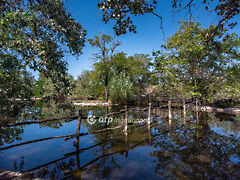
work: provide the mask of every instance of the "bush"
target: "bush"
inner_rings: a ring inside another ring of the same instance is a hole
[[[103,97],[99,97],[98,100],[104,101],[104,98]]]
[[[138,90],[135,86],[134,88],[134,83],[132,82],[130,78],[126,73],[122,72],[117,76],[113,76],[113,77],[110,82],[110,89],[109,87],[110,93],[110,100],[115,103],[122,104],[126,104],[132,100],[134,96],[134,94],[138,92]]]

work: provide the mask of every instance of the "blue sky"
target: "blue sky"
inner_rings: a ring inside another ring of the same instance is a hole
[[[178,29],[178,20],[183,20],[189,17],[186,10],[180,13],[174,13],[171,7],[171,0],[161,0],[159,6],[156,11],[159,14],[163,17],[163,21],[164,35],[160,27],[160,19],[153,15],[148,14],[141,16],[133,17],[133,21],[137,27],[137,34],[129,33],[117,37],[115,37],[121,41],[121,45],[118,49],[119,52],[123,51],[129,55],[133,55],[137,53],[151,54],[153,50],[158,50],[165,41],[167,37],[172,36]],[[66,6],[68,11],[72,16],[75,19],[87,30],[87,34],[86,38],[92,38],[100,32],[108,34],[114,36],[113,22],[106,24],[101,21],[101,13],[97,7],[97,0],[72,0],[67,2]],[[83,50],[83,55],[79,56],[78,58],[74,56],[68,55],[65,58],[69,65],[68,68],[68,72],[76,78],[84,70],[92,69],[91,68],[94,61],[92,58],[93,56],[92,54],[97,50],[91,47],[87,42]],[[212,23],[216,23],[217,19],[214,14],[206,11],[199,1],[199,4],[195,4],[192,14],[195,20],[201,23],[203,27],[207,27]]]

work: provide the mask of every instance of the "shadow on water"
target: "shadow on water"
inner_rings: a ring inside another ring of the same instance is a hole
[[[140,108],[129,110],[120,114],[116,114],[109,116],[114,119],[110,124],[97,121],[93,124],[89,124],[86,120],[82,119],[65,122],[66,121],[55,121],[39,124],[11,127],[1,127],[1,148],[9,145],[50,136],[56,136],[72,134],[78,134],[74,137],[70,138],[61,138],[37,142],[15,147],[0,151],[0,169],[23,172],[32,172],[27,176],[34,177],[56,179],[157,179],[195,178],[203,179],[240,179],[240,118],[237,116],[229,116],[217,113],[211,113],[193,112],[187,111],[186,115],[180,109],[172,109],[172,116],[170,119],[168,109],[148,108]],[[39,103],[31,107],[23,108],[15,118],[16,122],[36,119],[53,118],[70,115],[76,115],[80,108],[84,115],[89,115],[100,116],[124,109],[124,107],[116,107],[112,109],[108,107],[84,107],[86,108],[75,107],[70,104],[49,104]],[[122,128],[114,129],[98,133],[81,136],[81,133],[92,132],[107,128],[112,128],[122,125]],[[146,121],[139,123],[130,123],[130,119],[145,119]],[[124,127],[127,114],[128,123],[127,129]],[[13,116],[9,121],[13,122]]]

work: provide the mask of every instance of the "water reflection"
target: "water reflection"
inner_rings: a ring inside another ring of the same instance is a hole
[[[240,117],[236,115],[232,115],[221,113],[216,113],[218,114],[213,113],[209,116],[211,116],[212,121],[209,122],[209,125],[212,130],[222,135],[227,136],[234,136],[238,138],[239,140],[240,136]]]
[[[69,139],[58,139],[41,142],[37,144],[31,144],[7,149],[0,152],[0,169],[4,168],[15,171],[28,171],[32,172],[31,177],[47,178],[54,179],[70,179],[74,178],[79,179],[154,179],[167,179],[186,178],[211,179],[219,177],[224,179],[233,178],[240,178],[240,146],[239,137],[240,129],[238,117],[231,117],[229,120],[221,115],[212,113],[190,112],[183,113],[182,109],[177,110],[173,108],[171,110],[171,118],[169,118],[169,109],[162,109],[152,108],[150,103],[148,108],[135,110],[126,109],[120,114],[112,115],[125,120],[121,128],[84,136],[80,134],[84,132],[93,132],[100,129],[119,126],[119,122],[114,122],[110,124],[102,123],[89,124],[80,118],[77,120],[65,123],[61,122],[63,126],[58,126],[59,132],[64,132],[67,124],[69,125],[71,132],[76,134],[76,137]],[[82,108],[82,114],[92,114],[99,116],[120,110],[118,109],[92,108]],[[1,138],[5,137],[1,144],[16,143],[20,140],[13,136],[6,135],[10,133],[2,131]],[[147,118],[147,122],[139,124],[134,124],[126,123],[129,118]],[[56,126],[43,123],[41,127],[48,126],[50,131]],[[37,125],[34,130],[42,132],[42,129]],[[23,133],[26,127],[21,127]],[[31,149],[31,154],[25,153]],[[74,114],[79,111],[73,109]],[[24,136],[22,140],[26,140]]]
[[[49,118],[55,118],[74,115],[76,112],[76,110],[72,103],[70,102],[61,103],[61,104],[53,102],[51,103],[46,103],[39,101],[34,102],[31,102],[23,104],[24,103],[18,103],[18,105],[14,104],[11,105],[12,108],[2,109],[0,111],[0,145],[9,144],[22,139],[21,135],[24,133],[24,128],[20,126],[14,126],[8,127],[5,125],[12,124],[22,122],[35,121],[44,119]],[[41,124],[39,124],[39,126],[44,127],[59,128],[63,125],[61,121],[50,121],[52,122],[48,122]]]

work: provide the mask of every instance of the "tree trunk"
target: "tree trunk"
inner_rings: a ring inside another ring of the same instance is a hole
[[[107,86],[105,86],[105,101],[109,102],[108,101],[109,97],[109,91]]]
[[[126,152],[125,157],[128,157],[129,146],[128,145],[128,135],[129,134],[125,133],[125,150]]]
[[[80,132],[81,120],[82,112],[83,111],[79,110],[78,118],[77,127],[76,135],[75,146],[79,146],[79,136]]]
[[[151,123],[151,103],[149,103],[148,116],[148,123],[147,121],[148,129],[148,137],[149,145],[153,144],[151,142],[151,125],[150,127]]]
[[[108,74],[106,74],[105,77],[105,83],[104,81],[105,87],[105,101],[108,101],[109,97],[108,83]]]
[[[75,138],[78,139],[76,142],[75,149],[76,147],[76,158],[77,172],[78,170],[80,175],[81,175],[80,168],[80,156],[79,145],[79,136]]]
[[[125,106],[125,124],[124,131],[126,135],[127,133],[128,119],[128,117],[127,106]]]
[[[196,108],[195,108],[197,112],[198,110],[198,99],[197,96],[195,101],[196,103]]]
[[[168,107],[169,115],[169,119],[173,118],[172,117],[171,110],[171,100],[169,100],[168,103]]]
[[[198,124],[199,120],[199,116],[198,111],[198,106],[199,102],[197,96],[196,99],[196,120]]]
[[[199,123],[199,113],[200,112],[196,111],[196,122]]]
[[[151,121],[151,103],[149,103],[148,116],[148,125],[150,125]]]
[[[184,124],[186,124],[186,101],[184,96],[183,101],[183,112]]]
[[[172,119],[171,106],[171,100],[169,100],[168,103],[169,119],[169,127],[171,128],[172,123]]]

